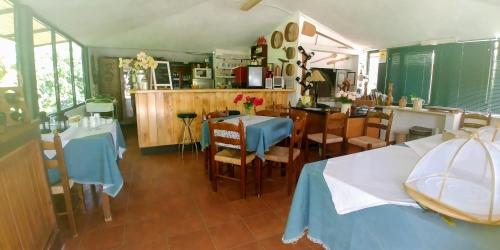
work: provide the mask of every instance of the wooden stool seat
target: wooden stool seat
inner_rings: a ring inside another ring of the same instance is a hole
[[[343,142],[343,137],[332,134],[327,134],[326,143],[329,144]],[[321,144],[323,141],[323,133],[317,133],[313,134],[308,134],[307,136],[308,140],[310,140]]]
[[[232,164],[240,166],[241,164],[241,152],[240,150],[232,149],[225,149],[216,153],[214,157],[215,161],[216,161],[224,163]],[[246,155],[246,164],[248,164],[252,162],[255,158],[256,157],[255,153],[251,153]]]
[[[288,147],[274,146],[272,147],[271,147],[269,151],[265,153],[265,159],[274,162],[284,163],[288,163],[289,159],[289,149]],[[293,148],[293,154],[292,159],[295,160],[300,154],[300,150],[301,149]]]
[[[387,145],[386,141],[382,140],[381,139],[367,136],[359,136],[361,137],[357,137],[348,139],[348,143],[351,144],[364,148],[373,148],[371,149],[383,147],[387,146]],[[371,144],[371,147],[368,146]]]

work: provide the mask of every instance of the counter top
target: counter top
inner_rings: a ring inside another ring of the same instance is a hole
[[[293,109],[302,110],[309,112],[311,112],[323,114],[329,112],[330,112],[331,108],[321,108],[303,107],[292,107]],[[349,115],[350,118],[365,117],[366,117],[366,113],[354,113]]]
[[[410,107],[404,107],[404,108],[397,106],[379,106],[380,108],[394,110],[406,112],[422,113],[436,115],[440,115],[442,116],[459,114],[461,113],[444,112],[438,111],[432,111],[428,109],[423,108],[418,110],[416,110]]]
[[[161,92],[168,93],[190,93],[188,92],[197,93],[201,93],[222,92],[295,92],[295,89],[172,89],[174,90],[166,89],[160,89],[156,90],[132,90],[129,92],[133,94],[138,93],[163,93]]]

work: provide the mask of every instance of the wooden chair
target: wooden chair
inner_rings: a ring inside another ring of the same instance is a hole
[[[255,153],[247,153],[246,149],[245,132],[242,120],[240,119],[238,125],[222,122],[216,122],[209,120],[211,156],[211,166],[213,173],[213,187],[216,192],[217,190],[218,179],[225,179],[240,182],[240,189],[241,197],[245,199],[246,198],[247,166],[253,162],[256,169],[256,175],[260,177],[260,170],[261,170],[259,162],[255,163],[256,155]],[[225,163],[240,166],[240,178],[235,178],[221,174],[219,163]],[[257,186],[257,194],[260,195],[260,178],[257,178],[256,188]],[[222,136],[215,131],[221,131],[228,135],[232,135],[231,138]],[[223,148],[221,151],[217,150]]]
[[[207,113],[203,108],[202,115],[202,121],[208,120],[208,119],[212,118],[216,118],[225,117],[229,116],[229,111],[227,107],[226,106],[225,110],[219,111],[215,111]]]
[[[73,234],[73,238],[78,236],[74,214],[72,201],[71,196],[71,189],[75,187],[78,196],[80,200],[80,205],[83,212],[85,212],[85,207],[83,189],[83,185],[74,183],[68,176],[67,170],[65,165],[63,148],[59,134],[56,132],[54,136],[54,141],[52,142],[42,141],[42,150],[55,150],[56,154],[55,159],[45,159],[44,164],[47,170],[50,169],[56,169],[59,171],[60,179],[57,183],[51,185],[51,191],[52,195],[57,195],[62,194],[64,198],[65,204],[65,211],[57,214],[58,215],[66,215],[68,218],[69,227]]]
[[[324,129],[322,133],[318,133],[308,134],[306,142],[305,157],[307,163],[308,159],[310,141],[321,145],[321,158],[324,159],[329,155],[332,155],[327,153],[327,145],[341,143],[341,153],[344,153],[345,149],[345,144],[344,137],[346,139],[347,125],[349,114],[330,111],[325,115],[324,124]],[[338,132],[340,130],[340,137],[333,132]]]
[[[265,161],[275,162],[283,164],[286,164],[287,168],[286,172],[287,176],[288,193],[289,195],[293,192],[293,188],[297,179],[296,173],[300,173],[302,167],[303,161],[301,153],[302,138],[305,133],[306,124],[307,120],[307,112],[304,119],[298,116],[294,119],[294,123],[292,132],[290,142],[288,147],[276,146],[271,147],[268,152],[265,153]],[[259,180],[261,177],[259,174]],[[259,181],[260,184],[263,181]]]
[[[307,112],[303,110],[294,109],[290,109],[289,116],[291,119],[295,121],[297,117],[299,117],[304,120],[305,119],[307,118]]]
[[[218,118],[225,117],[229,116],[229,112],[230,112],[226,106],[226,109],[222,111],[215,111],[207,113],[203,108],[202,115],[202,123],[207,120],[214,118]],[[210,146],[205,149],[204,163],[205,167],[205,171],[208,172],[209,180],[212,180],[213,176],[211,171],[210,170],[211,161],[210,163]]]
[[[368,112],[365,120],[364,129],[364,136],[356,137],[348,139],[348,143],[362,148],[364,150],[368,150],[387,146],[390,142],[389,141],[390,136],[393,117],[393,111],[389,114],[384,113],[381,111],[377,112]],[[368,128],[375,128],[381,130],[385,130],[385,141],[378,138],[368,136]],[[381,121],[379,123],[375,123],[369,120],[372,119],[377,119]],[[381,123],[385,120],[387,124]]]
[[[491,113],[488,113],[488,115],[484,115],[477,113],[466,113],[465,110],[462,114],[460,122],[459,128],[480,128],[485,126],[489,126],[491,122]]]
[[[265,109],[266,110],[255,111],[255,114],[261,116],[266,116],[277,117],[281,117],[282,115],[282,113],[278,111],[271,110]]]

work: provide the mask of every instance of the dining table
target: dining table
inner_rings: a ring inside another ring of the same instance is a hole
[[[403,184],[418,159],[427,152],[444,141],[440,134],[430,137],[383,148],[306,164],[301,172],[291,205],[282,241],[288,244],[294,243],[306,235],[312,241],[322,245],[326,249],[471,249],[497,249],[500,244],[500,227],[476,224],[449,218],[427,209],[423,209],[405,194]]]
[[[102,187],[101,197],[104,216],[104,220],[108,222],[112,220],[110,204],[110,197],[115,197],[121,190],[123,186],[123,180],[118,163],[126,150],[125,141],[119,123],[115,120],[103,120],[102,124],[91,127],[75,124],[64,131],[59,133],[63,147],[64,158],[69,178],[76,183],[87,185],[94,185]],[[48,169],[48,175],[49,183],[56,183],[59,179],[59,171],[56,169]],[[53,141],[54,135],[51,133],[41,135],[41,139],[45,141]],[[55,152],[47,149],[44,153],[44,157],[51,158],[55,156]]]
[[[252,115],[243,115],[245,116],[235,115],[231,116],[216,118],[212,118],[213,121],[231,123],[237,125],[241,119],[245,128],[246,149],[250,152],[255,152],[258,157],[263,161],[265,152],[269,150],[270,147],[290,136],[293,126],[293,121],[289,118]],[[208,125],[208,120],[203,122],[201,128],[201,135],[200,142],[202,150],[208,147],[210,143],[210,137]]]

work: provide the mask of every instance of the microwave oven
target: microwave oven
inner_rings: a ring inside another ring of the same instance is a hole
[[[212,69],[210,68],[194,68],[193,71],[193,79],[212,79]]]

